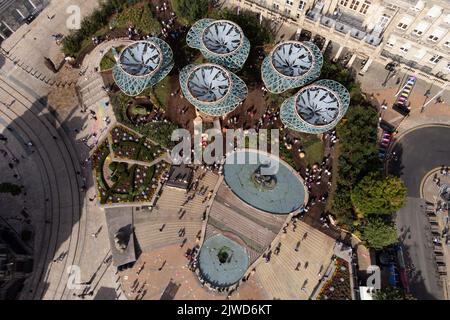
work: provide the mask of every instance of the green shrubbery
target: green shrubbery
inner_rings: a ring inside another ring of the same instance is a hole
[[[340,140],[339,151],[337,185],[332,204],[332,211],[340,224],[345,226],[360,235],[367,243],[371,247],[378,249],[396,242],[397,238],[395,229],[391,220],[391,214],[403,206],[406,196],[406,188],[401,180],[393,176],[383,177],[380,173],[381,162],[378,157],[377,137],[378,119],[378,114],[372,107],[352,106],[337,128],[337,133]]]
[[[130,97],[119,91],[110,96],[110,100],[113,107],[114,112],[118,121],[122,123],[143,135],[147,137],[156,143],[165,148],[170,148],[174,146],[174,142],[171,141],[172,132],[179,127],[175,124],[169,121],[165,122],[164,121],[150,122],[146,124],[140,125],[135,125],[127,118],[126,112],[129,103],[133,98]]]
[[[210,0],[172,0],[172,6],[178,17],[186,24],[192,24],[198,20],[205,17],[208,11]]]
[[[106,0],[99,5],[101,6],[90,15],[82,20],[80,29],[72,32],[63,39],[63,52],[67,55],[77,57],[82,50],[84,45],[94,36],[96,36],[99,31],[108,26],[111,17],[117,13],[117,27],[125,27],[129,23],[134,24],[136,28],[142,32],[147,33],[157,32],[159,29],[159,23],[154,17],[149,4],[134,8],[133,6],[141,2],[141,0]]]

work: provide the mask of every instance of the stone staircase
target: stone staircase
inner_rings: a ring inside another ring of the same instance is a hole
[[[105,98],[109,98],[107,94],[102,88],[104,84],[102,77],[96,73],[91,76],[87,78],[83,78],[79,82],[76,87],[78,96],[80,100],[81,105],[85,108],[89,108],[94,107],[96,103]]]
[[[185,238],[189,241],[194,241],[201,230],[203,222],[202,219],[208,203],[202,201],[208,196],[209,190],[213,190],[218,179],[216,174],[208,172],[204,178],[200,182],[198,190],[203,186],[208,187],[208,191],[203,195],[195,195],[195,197],[183,206],[187,198],[192,195],[194,191],[188,193],[183,190],[169,187],[165,187],[160,197],[152,211],[138,211],[134,213],[134,224],[136,237],[143,252],[147,252],[161,247],[178,243],[182,243]],[[184,237],[179,237],[178,231],[184,227],[186,233]],[[180,220],[180,208],[186,211]],[[165,225],[162,231],[159,229]]]
[[[331,258],[333,254],[334,240],[317,230],[310,227],[303,223],[298,223],[296,232],[292,232],[292,226],[288,227],[288,232],[281,240],[281,250],[278,256],[272,253],[270,263],[261,262],[256,269],[256,274],[261,284],[272,298],[277,299],[309,299],[320,279],[325,273],[331,262]],[[302,242],[301,243],[298,251],[294,251],[298,241]],[[301,265],[298,271],[294,269],[300,261]],[[306,239],[302,240],[304,233],[308,233]]]

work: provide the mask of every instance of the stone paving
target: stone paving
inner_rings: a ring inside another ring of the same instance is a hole
[[[446,264],[443,266],[437,266],[441,279],[446,285],[444,288],[444,294],[448,300],[448,297],[450,285],[450,280],[448,276],[450,272],[450,249],[446,242],[444,235],[448,232],[448,228],[449,210],[448,206],[443,208],[441,207],[442,201],[440,194],[441,188],[446,185],[450,186],[450,175],[443,173],[441,168],[436,168],[428,173],[423,179],[421,185],[421,197],[430,204],[427,208],[428,212],[429,212],[428,217],[432,230],[436,225],[438,226],[437,230],[443,235],[438,239],[441,245],[434,246],[435,255],[443,255]],[[430,214],[432,211],[436,215]]]

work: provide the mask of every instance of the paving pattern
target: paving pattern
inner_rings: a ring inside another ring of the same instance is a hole
[[[288,232],[281,237],[281,250],[278,255],[272,254],[269,263],[262,262],[256,266],[256,270],[255,277],[271,299],[298,299],[305,300],[309,299],[314,292],[321,279],[327,272],[331,264],[334,250],[335,240],[302,222],[298,222],[296,232],[292,231],[292,225],[288,228]],[[298,251],[294,251],[299,242]]]

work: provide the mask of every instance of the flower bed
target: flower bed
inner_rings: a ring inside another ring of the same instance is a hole
[[[160,177],[166,169],[166,165],[160,164],[150,167],[146,166],[121,162],[116,162],[106,161],[110,155],[109,141],[105,141],[96,149],[91,158],[97,182],[97,189],[99,202],[103,205],[110,204],[140,202],[149,202],[152,198],[157,187]],[[105,175],[107,175],[109,183],[108,185]]]
[[[332,276],[328,281],[323,287],[320,293],[317,298],[319,300],[351,300],[352,298],[350,280],[350,275],[349,266],[348,262],[340,258],[336,258],[335,263],[335,270]]]
[[[117,126],[111,130],[112,149],[114,154],[114,158],[119,159],[126,160],[147,162],[151,162],[155,159],[162,154],[162,150],[157,146],[153,144],[144,137],[140,137],[136,134],[129,130],[121,126]]]

